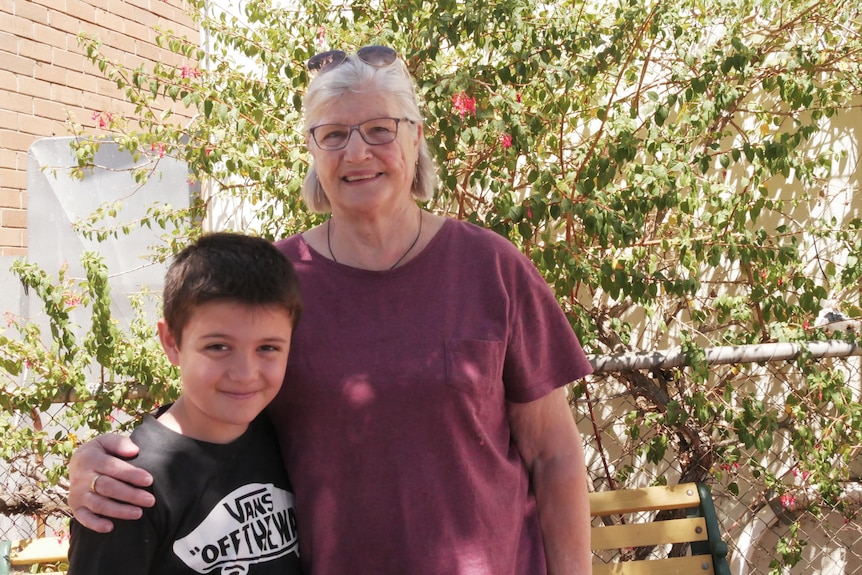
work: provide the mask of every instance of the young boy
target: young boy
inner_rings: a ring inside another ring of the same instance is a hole
[[[181,574],[250,575],[292,575],[300,573],[293,495],[284,470],[275,434],[261,412],[282,386],[292,332],[302,311],[298,282],[291,264],[266,240],[236,234],[216,233],[204,236],[177,255],[166,275],[164,291],[164,318],[157,323],[160,340],[171,363],[180,367],[183,390],[177,401],[145,419],[130,437],[141,449],[134,463],[152,473],[156,506],[145,510],[141,521],[116,521],[112,533],[100,534],[84,528],[72,520],[69,575],[177,575]]]

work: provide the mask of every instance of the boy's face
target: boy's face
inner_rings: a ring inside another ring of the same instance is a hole
[[[182,331],[182,342],[179,346],[163,319],[158,325],[160,340],[171,363],[180,367],[183,388],[181,397],[169,411],[180,426],[182,434],[201,440],[216,443],[225,443],[236,439],[275,396],[281,387],[286,367],[292,332],[291,318],[287,311],[277,306],[251,306],[230,301],[213,301],[195,308]]]

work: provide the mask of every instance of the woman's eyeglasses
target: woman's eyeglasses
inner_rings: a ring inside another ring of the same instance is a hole
[[[398,56],[395,50],[386,46],[375,45],[371,45],[360,48],[355,55],[363,62],[371,66],[379,68],[388,66],[395,62]],[[312,72],[316,72],[321,73],[339,66],[348,58],[348,54],[341,50],[333,50],[318,54],[310,58],[307,62],[307,69]]]
[[[404,121],[415,124],[413,120],[405,118],[393,118],[385,117],[381,118],[371,119],[356,125],[336,124],[323,124],[310,129],[311,136],[319,148],[330,151],[342,149],[347,146],[351,135],[354,130],[358,132],[363,140],[370,145],[381,145],[391,143],[396,139],[400,122]]]

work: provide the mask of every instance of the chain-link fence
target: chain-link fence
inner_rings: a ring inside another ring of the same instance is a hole
[[[862,448],[858,435],[836,451],[846,453],[850,468],[837,473],[826,495],[822,484],[814,485],[806,462],[795,456],[791,446],[799,434],[811,433],[815,437],[827,437],[825,430],[796,428],[780,417],[771,432],[774,441],[767,450],[742,449],[750,459],[721,457],[727,441],[721,433],[709,433],[696,426],[678,425],[668,430],[667,417],[649,417],[663,401],[650,401],[664,394],[664,406],[671,405],[686,380],[674,371],[687,361],[683,354],[651,353],[596,357],[597,373],[587,379],[585,393],[573,402],[587,447],[589,473],[596,490],[701,480],[711,485],[725,540],[729,543],[731,568],[733,575],[782,574],[862,575],[862,522],[858,521],[862,502]],[[700,388],[717,404],[733,407],[740,397],[758,397],[766,411],[786,415],[800,388],[811,393],[810,374],[838,373],[857,414],[862,393],[862,350],[855,344],[825,342],[812,350],[796,346],[745,346],[708,350],[709,381]],[[712,428],[730,425],[718,418],[709,422]],[[658,459],[655,445],[665,445],[667,451]],[[654,441],[666,437],[667,443]],[[637,367],[633,372],[622,367]]]
[[[587,448],[588,470],[595,490],[704,479],[711,486],[728,547],[733,575],[786,574],[862,575],[862,524],[857,516],[862,504],[862,446],[851,441],[843,447],[851,467],[840,477],[836,477],[831,493],[824,497],[823,486],[809,483],[805,464],[792,455],[791,445],[800,431],[780,422],[771,431],[775,439],[767,450],[747,449],[748,460],[722,457],[727,438],[692,426],[681,425],[668,429],[667,412],[653,418],[657,404],[672,405],[685,379],[677,376],[688,359],[660,353],[594,357],[597,373],[589,377],[572,401]],[[820,354],[779,353],[783,348],[769,348],[763,358],[764,346],[746,346],[720,358],[721,352],[708,350],[709,380],[702,387],[713,401],[731,406],[745,392],[760,399],[767,409],[783,413],[794,386],[806,386],[802,372],[839,372],[857,408],[862,390],[861,349],[852,343],[845,347]],[[46,488],[46,469],[63,461],[45,461],[36,454],[29,453],[0,462],[0,540],[66,533],[65,483]],[[75,432],[56,427],[67,404],[55,404],[42,413],[19,414],[17,424],[63,435]],[[737,353],[755,348],[762,354],[753,358]],[[726,391],[732,381],[733,393]]]

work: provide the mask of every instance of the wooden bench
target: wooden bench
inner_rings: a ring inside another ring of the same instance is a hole
[[[687,483],[678,485],[598,492],[589,494],[591,517],[601,519],[601,525],[594,524],[591,530],[591,547],[595,555],[593,566],[593,575],[730,575],[727,544],[722,540],[710,489],[702,483]]]
[[[730,569],[726,559],[728,548],[721,538],[716,514],[710,490],[705,484],[688,483],[679,485],[597,492],[589,495],[592,518],[601,518],[601,524],[591,528],[591,546],[594,553],[593,575],[730,575]],[[27,567],[38,564],[61,565],[62,569],[67,560],[68,541],[52,537],[11,542],[0,542],[0,575],[9,575],[14,567]],[[656,557],[651,553],[641,560],[634,549],[650,549],[660,547],[661,557]],[[686,544],[684,556],[669,557],[666,548]],[[661,514],[668,515],[676,510],[680,516],[665,519]],[[56,575],[63,571],[51,571]]]
[[[30,573],[33,565],[45,566],[47,570],[39,571],[43,575],[62,575],[66,570],[69,543],[67,539],[62,539],[58,537],[43,537],[45,538],[27,539],[12,541],[0,541],[0,575],[9,575],[17,573]]]

